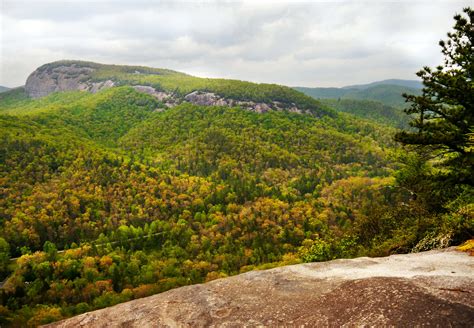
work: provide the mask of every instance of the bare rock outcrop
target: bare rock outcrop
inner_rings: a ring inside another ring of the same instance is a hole
[[[207,92],[195,91],[188,94],[184,97],[185,100],[194,104],[204,106],[226,106],[228,102],[213,93]]]
[[[395,255],[383,258],[362,258],[288,266],[265,271],[254,271],[228,278],[216,280],[208,283],[178,288],[167,292],[81,315],[49,325],[49,327],[240,327],[269,326],[311,327],[398,326],[471,327],[474,320],[474,258],[450,248],[422,253],[403,255]]]
[[[179,104],[180,100],[174,94],[166,92],[156,90],[156,89],[150,86],[138,85],[133,86],[133,87],[136,91],[148,94],[158,99],[159,101],[163,102],[166,107],[170,108],[175,106]]]
[[[214,93],[201,91],[195,91],[188,94],[184,97],[184,100],[197,105],[206,106],[215,106],[238,107],[259,113],[264,113],[272,110],[281,111],[286,110],[292,112],[299,113],[303,113],[303,111],[297,108],[295,104],[291,104],[291,107],[276,101],[272,101],[271,103],[267,103],[250,101],[242,101],[229,98],[224,98]]]
[[[94,93],[100,90],[114,86],[114,82],[110,80],[95,82],[91,81],[91,74],[95,68],[73,64],[53,67],[41,67],[31,73],[26,82],[25,86],[25,90],[28,95],[33,98],[37,98],[42,97],[54,92],[73,90],[82,90],[89,91]]]

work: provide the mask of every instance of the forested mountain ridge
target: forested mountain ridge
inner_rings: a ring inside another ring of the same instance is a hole
[[[415,80],[404,80],[390,79],[361,85],[353,85],[340,88],[320,88],[295,87],[294,89],[299,91],[318,100],[322,103],[340,112],[348,113],[364,119],[368,119],[383,124],[398,128],[407,128],[410,117],[406,115],[403,111],[408,105],[402,95],[403,93],[417,95],[421,94],[422,83]]]
[[[5,280],[0,291],[0,324],[33,326],[188,284],[198,283],[255,269],[295,263],[365,255],[382,255],[445,245],[463,240],[468,214],[469,189],[455,204],[448,224],[443,211],[435,215],[414,197],[412,186],[397,183],[396,179],[408,181],[412,172],[402,164],[416,162],[417,156],[402,151],[393,140],[395,129],[334,111],[330,107],[287,87],[228,80],[196,78],[168,70],[64,61],[45,65],[30,76],[24,87],[0,94],[0,274]]]
[[[392,106],[386,105],[381,102],[370,100],[344,99],[334,99],[328,98],[326,99],[319,99],[320,102],[338,111],[350,114],[361,118],[366,119],[397,128],[408,128],[411,117],[405,114],[401,108],[397,108]]]
[[[297,112],[307,112],[318,116],[334,114],[333,112],[316,101],[288,87],[272,84],[259,84],[235,80],[200,78],[166,69],[159,69],[137,66],[108,65],[81,61],[58,61],[41,66],[30,75],[26,81],[25,90],[27,95],[34,98],[42,97],[56,91],[85,90],[93,93],[105,88],[127,85],[134,86],[138,91],[148,93],[152,95],[170,107],[174,106],[184,100],[201,105],[239,106],[260,112],[271,110],[287,110]]]

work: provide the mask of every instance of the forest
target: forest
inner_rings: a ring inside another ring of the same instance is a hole
[[[168,70],[64,61],[43,66],[45,70],[60,65],[93,65],[93,80],[112,79],[118,86],[95,93],[75,91],[53,93],[43,98],[30,99],[21,87],[0,93],[0,326],[35,326],[185,285],[199,283],[248,271],[304,262],[421,251],[458,244],[472,237],[474,230],[474,192],[472,180],[472,98],[459,100],[448,93],[434,107],[443,109],[438,116],[422,107],[428,98],[435,101],[429,92],[445,71],[420,73],[427,87],[421,95],[406,95],[414,104],[404,119],[390,107],[368,101],[318,101],[288,87],[229,80],[198,78]],[[170,109],[152,95],[139,92],[130,86],[140,84],[175,93],[179,98],[194,90],[210,91],[230,99],[265,102],[277,101],[308,110],[306,114],[275,110],[259,113],[237,107],[199,106],[184,101]],[[462,71],[450,84],[472,88],[472,79],[465,78]],[[440,141],[434,127],[454,132]],[[468,126],[453,124],[455,115],[462,115]],[[442,106],[450,98],[454,112]],[[377,114],[363,114],[365,106]],[[459,17],[459,32],[466,26]]]

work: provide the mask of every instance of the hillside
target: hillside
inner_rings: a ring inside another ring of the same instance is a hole
[[[417,201],[411,186],[412,167],[404,164],[417,163],[417,157],[401,149],[393,140],[394,128],[376,121],[340,113],[325,104],[288,87],[231,80],[198,78],[165,69],[110,65],[73,61],[62,61],[41,66],[29,76],[24,88],[13,89],[0,95],[0,282],[0,325],[36,326],[186,285],[201,283],[261,268],[360,256],[378,256],[451,245],[470,237],[472,229],[472,190],[466,187],[446,211],[432,212],[427,204]]]
[[[121,304],[113,307],[84,314],[47,326],[60,328],[75,327],[140,327],[149,326],[172,327],[247,326],[269,327],[282,325],[327,327],[344,326],[386,326],[469,327],[474,316],[474,301],[468,296],[474,292],[474,258],[449,249],[408,255],[396,255],[385,258],[364,258],[288,266],[265,271],[255,271],[203,284],[180,288],[154,296]]]
[[[10,88],[2,86],[0,86],[0,93],[3,92],[10,90]]]
[[[350,114],[361,118],[366,119],[382,124],[391,126],[395,128],[408,128],[408,123],[410,118],[402,109],[386,105],[378,101],[349,99],[319,99],[322,103],[338,111]]]

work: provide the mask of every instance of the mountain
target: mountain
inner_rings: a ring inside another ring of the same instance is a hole
[[[421,81],[417,80],[412,80],[392,79],[388,79],[386,80],[379,81],[368,83],[369,84],[351,85],[343,87],[341,88],[346,89],[366,89],[372,87],[383,85],[393,85],[410,88],[415,89],[422,89],[423,85]]]
[[[2,86],[0,86],[0,93],[3,92],[10,90],[10,88]]]
[[[199,78],[170,70],[133,66],[106,65],[79,61],[60,61],[41,66],[28,77],[24,88],[16,88],[0,94],[0,326],[35,326],[187,285],[200,283],[257,269],[346,257],[379,256],[446,246],[463,240],[469,232],[469,193],[451,205],[451,212],[434,214],[417,202],[412,191],[397,185],[396,180],[410,175],[405,163],[416,163],[416,156],[403,151],[393,140],[394,128],[368,117],[364,119],[334,110],[331,106],[284,86],[232,80]]]
[[[376,326],[470,326],[474,313],[474,303],[468,295],[474,292],[472,269],[474,258],[456,251],[452,249],[404,255],[396,255],[385,258],[363,258],[289,266],[263,271],[254,271],[200,285],[179,288],[168,292],[81,315],[47,326],[66,328],[86,325],[90,327],[143,327],[152,323],[157,326],[194,327],[225,326],[251,326],[267,327],[283,325],[296,326],[363,326],[368,324]]]
[[[85,90],[94,93],[114,86],[131,85],[138,91],[150,94],[170,108],[184,100],[200,105],[238,106],[260,112],[271,110],[285,110],[299,112],[310,112],[316,115],[330,115],[331,111],[321,107],[319,103],[287,87],[269,84],[257,84],[248,82],[232,80],[199,78],[170,70],[133,66],[108,65],[79,61],[59,61],[41,66],[28,77],[25,87],[26,94],[30,97],[35,98],[42,97],[54,92],[73,90]]]
[[[318,88],[296,87],[294,89],[306,94],[316,99],[323,99],[330,98],[337,99],[339,98],[344,99],[367,100],[377,101],[389,106],[402,108],[406,106],[405,100],[402,96],[403,93],[419,95],[421,92],[419,88],[408,87],[404,85],[391,84],[387,84],[380,82],[375,82],[371,84],[358,86],[339,88]],[[394,80],[386,80],[387,83]]]

